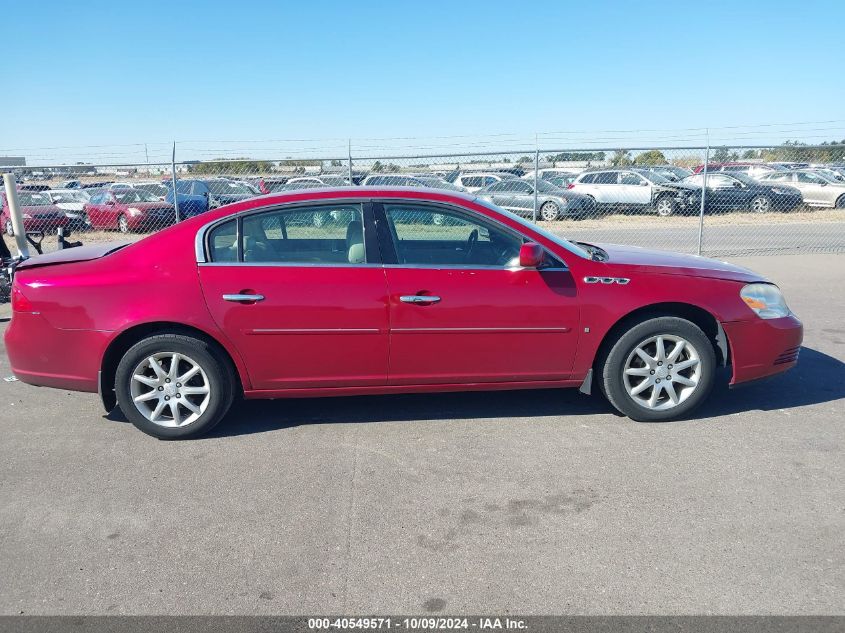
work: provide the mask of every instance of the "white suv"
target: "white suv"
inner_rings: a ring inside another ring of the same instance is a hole
[[[475,192],[488,186],[508,179],[517,179],[514,175],[505,173],[483,172],[461,172],[452,183],[470,192]]]

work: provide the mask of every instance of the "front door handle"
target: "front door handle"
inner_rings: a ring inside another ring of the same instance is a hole
[[[264,296],[260,294],[223,294],[222,296],[223,300],[233,302],[255,302],[259,301],[264,300]]]
[[[439,296],[429,295],[405,295],[400,297],[400,301],[405,303],[416,304],[428,304],[440,302],[441,298]]]

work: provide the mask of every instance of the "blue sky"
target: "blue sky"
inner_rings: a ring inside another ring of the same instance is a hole
[[[670,145],[701,138],[707,126],[715,139],[769,142],[798,137],[811,141],[845,137],[845,86],[841,68],[845,55],[845,2],[832,1],[580,2],[392,2],[178,2],[46,2],[4,2],[1,50],[16,94],[3,94],[0,154],[26,155],[31,163],[84,154],[91,160],[143,159],[143,142],[154,160],[168,156],[167,143],[177,139],[181,152],[207,158],[227,152],[336,154],[350,136],[360,148],[452,147],[463,143],[480,148],[533,141],[535,132],[559,132],[543,138],[561,147],[608,144],[634,139]],[[787,124],[767,127],[722,127]]]

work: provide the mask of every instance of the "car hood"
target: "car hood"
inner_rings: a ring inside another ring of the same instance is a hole
[[[697,191],[701,191],[702,187],[699,185],[691,183],[677,182],[669,182],[665,183],[659,183],[655,187],[670,190],[678,190]]]
[[[610,257],[606,265],[613,266],[617,265],[629,267],[640,272],[715,278],[749,283],[768,280],[766,278],[750,270],[730,263],[704,257],[666,251],[654,250],[631,246],[612,244],[594,244],[606,251]]]

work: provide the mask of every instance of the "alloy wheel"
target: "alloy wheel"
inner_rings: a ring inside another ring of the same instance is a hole
[[[659,199],[656,205],[656,209],[657,215],[664,217],[668,216],[672,214],[674,210],[674,204],[671,200],[667,198]]]
[[[132,372],[130,392],[135,407],[149,421],[164,427],[181,427],[193,423],[204,413],[210,402],[211,392],[208,376],[198,363],[184,354],[173,352],[162,352],[150,356],[140,362]]]
[[[753,199],[751,203],[751,209],[755,212],[759,213],[768,212],[771,206],[770,200],[764,196],[758,196]]]
[[[121,233],[129,233],[129,228],[128,223],[125,216],[121,215],[118,219],[118,228]]]
[[[548,221],[552,221],[556,220],[559,216],[559,209],[558,205],[553,202],[548,202],[541,206],[540,212],[542,219]]]
[[[623,367],[623,384],[628,394],[636,403],[649,410],[661,411],[674,408],[689,398],[696,391],[701,379],[701,358],[698,352],[690,342],[682,337],[671,335],[660,335],[650,337],[637,345],[628,356]]]

